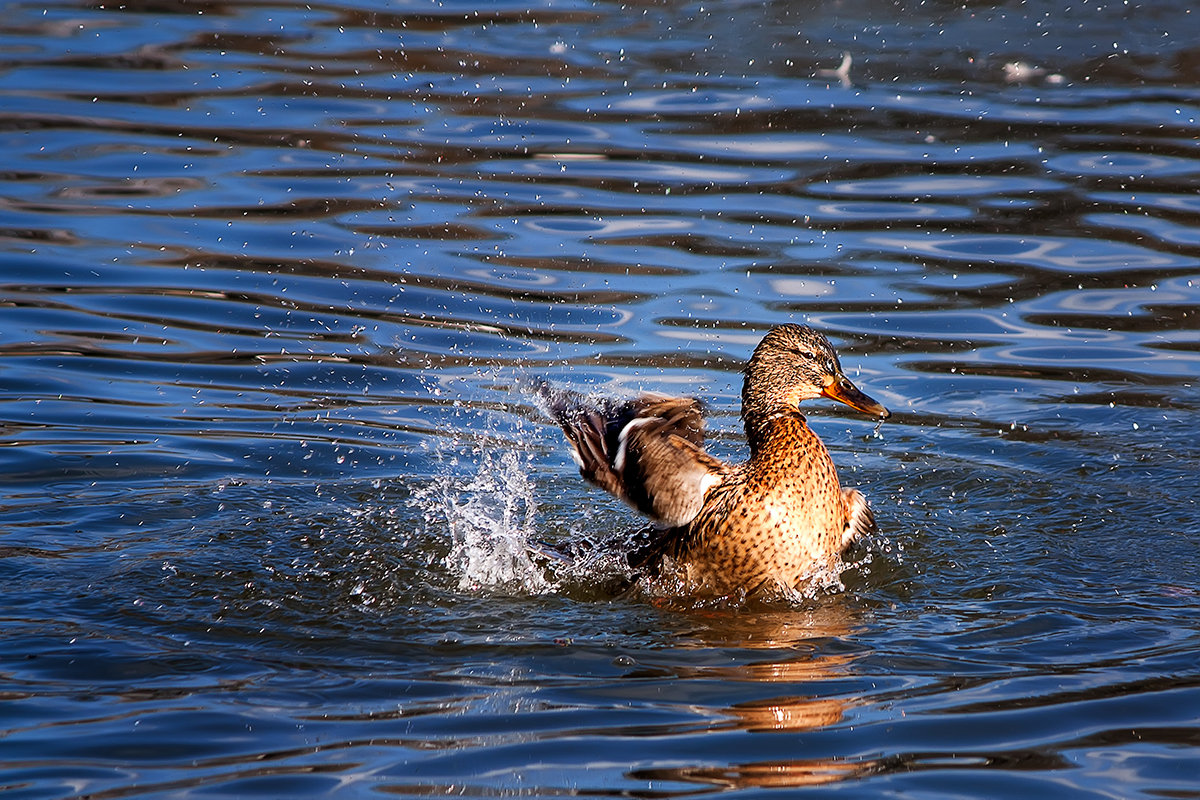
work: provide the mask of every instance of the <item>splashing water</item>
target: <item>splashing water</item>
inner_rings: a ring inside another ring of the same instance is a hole
[[[418,501],[426,505],[426,517],[443,516],[452,542],[445,564],[459,579],[459,588],[466,591],[499,590],[538,594],[553,591],[555,587],[530,557],[529,544],[536,539],[537,504],[534,485],[530,475],[529,455],[511,449],[497,453],[484,449],[476,474],[464,484],[460,476],[447,475],[435,480],[425,491],[418,493]]]

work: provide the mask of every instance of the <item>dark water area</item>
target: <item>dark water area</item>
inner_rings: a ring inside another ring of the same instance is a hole
[[[1187,3],[698,2],[364,3],[7,3],[0,33],[0,789],[10,798],[516,796],[672,798],[727,792],[739,796],[1200,798],[1200,15]],[[805,321],[829,333],[852,379],[894,411],[884,426],[829,402],[807,406],[843,477],[871,500],[881,531],[849,552],[840,580],[792,606],[691,603],[610,591],[619,568],[601,557],[560,568],[530,557],[529,543],[613,535],[636,524],[633,514],[581,482],[556,430],[516,386],[527,374],[600,390],[658,389],[707,399],[713,452],[740,457],[739,370],[763,332],[781,321]]]

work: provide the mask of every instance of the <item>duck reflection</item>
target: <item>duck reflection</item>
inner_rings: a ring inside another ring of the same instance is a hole
[[[769,651],[771,658],[730,665],[689,668],[687,678],[809,687],[853,676],[853,662],[863,654],[855,647],[842,652],[827,652],[831,642],[848,642],[856,626],[855,613],[839,602],[804,611],[704,613],[690,614],[690,620],[701,624],[691,631],[685,646]],[[798,787],[827,784],[858,777],[875,770],[878,765],[872,760],[852,761],[834,757],[762,760],[722,765],[690,765],[646,768],[629,771],[628,777],[643,781],[675,781],[731,789],[758,787]],[[840,724],[858,701],[854,696],[789,693],[702,710],[717,717],[708,731],[740,730],[758,734],[809,732]],[[654,792],[658,796],[670,796],[670,792]]]
[[[868,762],[841,762],[827,759],[797,760],[750,763],[725,767],[698,767],[656,768],[631,771],[628,776],[636,779],[660,781],[674,781],[705,784],[726,789],[759,788],[781,788],[823,785],[861,776],[870,771],[873,765]],[[670,792],[655,792],[656,797],[672,797]]]

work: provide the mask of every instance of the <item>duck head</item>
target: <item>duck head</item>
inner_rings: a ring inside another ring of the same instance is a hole
[[[823,396],[841,402],[866,414],[885,420],[891,414],[885,407],[861,391],[844,375],[837,355],[827,337],[806,325],[786,324],[771,329],[757,346],[746,368],[743,389],[743,416],[748,423],[781,411],[794,410],[802,401]]]

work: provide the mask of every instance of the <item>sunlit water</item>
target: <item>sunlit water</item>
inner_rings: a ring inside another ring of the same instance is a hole
[[[716,792],[926,797],[1200,797],[1200,147],[1200,16],[1185,3],[968,4],[922,3],[366,3],[9,3],[0,33],[0,790],[8,797],[519,795],[677,797]],[[843,474],[871,499],[882,531],[850,552],[839,580],[798,603],[752,608],[665,600],[635,591],[602,546],[637,526],[635,516],[581,483],[555,430],[516,387],[530,374],[597,391],[649,388],[703,396],[712,410],[711,450],[733,459],[745,448],[737,419],[741,364],[768,326],[791,319],[825,329],[857,383],[895,412],[881,428],[847,408],[813,402],[809,415]],[[597,544],[571,566],[538,553],[541,541]]]

